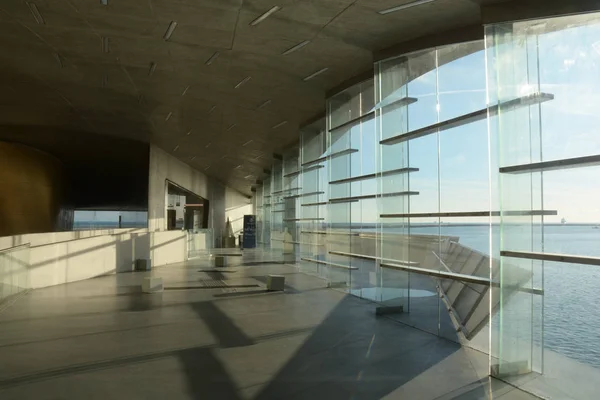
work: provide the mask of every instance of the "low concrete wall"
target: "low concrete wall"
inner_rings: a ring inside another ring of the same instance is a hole
[[[102,275],[133,271],[135,259],[150,259],[153,267],[186,261],[188,257],[188,234],[183,231],[173,231],[157,232],[118,230],[122,233],[96,235],[101,231],[58,233],[50,233],[45,236],[19,237],[14,241],[27,240],[38,245],[26,245],[0,251],[0,300],[26,289],[35,289],[93,278]],[[69,233],[87,237],[69,240],[63,240],[70,237]],[[59,239],[56,243],[50,241]]]

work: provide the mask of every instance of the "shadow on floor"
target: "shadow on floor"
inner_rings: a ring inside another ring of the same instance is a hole
[[[259,400],[289,398],[302,399],[378,399],[385,396],[446,358],[458,350],[460,346],[413,329],[396,324],[388,320],[375,318],[372,307],[365,307],[365,303],[347,295],[315,330],[311,336],[263,390],[255,398]]]

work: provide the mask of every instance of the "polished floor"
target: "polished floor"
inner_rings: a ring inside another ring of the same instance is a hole
[[[215,270],[206,258],[153,270],[152,274],[164,278],[166,289],[162,294],[142,294],[139,288],[141,278],[149,273],[120,274],[28,292],[0,312],[0,399],[234,399],[490,399],[531,399],[535,398],[507,384],[487,378],[487,356],[383,317],[375,317],[374,304],[326,287],[322,280],[299,272],[293,267],[262,259],[246,263],[238,256],[235,265]],[[287,286],[285,293],[265,292],[265,274],[285,274]]]

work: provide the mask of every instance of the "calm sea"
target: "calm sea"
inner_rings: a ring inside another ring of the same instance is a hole
[[[544,334],[544,347],[579,361],[600,368],[600,305],[596,296],[599,292],[600,284],[600,266],[595,266],[547,262],[544,266],[543,277],[540,268],[536,273],[535,286],[539,286],[543,280],[543,286],[545,293],[543,301],[544,317],[535,323],[538,327],[543,324]],[[548,225],[543,228],[544,252],[591,256],[600,256],[600,230],[590,225]],[[442,225],[441,235],[458,236],[460,243],[486,254],[490,254],[490,227],[481,225],[460,226]],[[438,227],[411,227],[411,234],[438,234]],[[509,227],[507,234],[511,235],[511,239],[525,238],[531,236],[517,227]],[[536,301],[534,308],[539,310],[542,301]],[[499,227],[494,227],[494,237],[498,237]],[[491,253],[499,253],[496,247]],[[541,341],[536,337],[535,342]]]

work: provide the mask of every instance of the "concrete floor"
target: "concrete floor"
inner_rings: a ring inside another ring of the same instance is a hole
[[[374,317],[375,304],[324,287],[323,280],[297,272],[296,268],[274,263],[241,265],[238,257],[238,265],[214,271],[207,258],[155,269],[151,274],[164,277],[166,289],[162,294],[141,294],[138,284],[147,273],[120,274],[33,291],[19,298],[0,313],[0,395],[1,399],[216,399],[477,399],[500,398],[504,400],[535,398],[506,384],[487,377],[487,356],[386,318]],[[285,293],[266,293],[264,276],[269,273],[284,274],[288,286]]]

